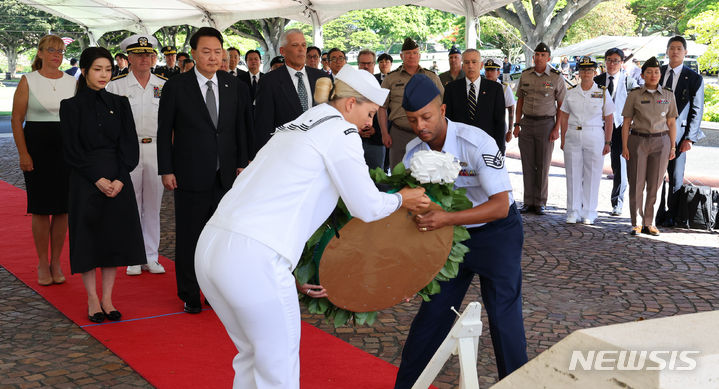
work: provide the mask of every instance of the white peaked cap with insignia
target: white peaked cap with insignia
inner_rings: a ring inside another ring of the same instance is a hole
[[[159,44],[157,40],[154,36],[146,34],[135,34],[125,39],[120,43],[120,47],[122,51],[129,53],[150,53],[154,52],[154,48],[159,46]]]
[[[374,75],[365,70],[356,69],[346,64],[342,68],[335,76],[335,79],[340,80],[344,82],[368,99],[381,106],[385,103],[389,90],[390,89],[381,88]]]

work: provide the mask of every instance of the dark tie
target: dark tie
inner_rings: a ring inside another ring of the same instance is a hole
[[[307,94],[306,88],[303,81],[303,73],[297,71],[295,75],[298,79],[298,83],[297,90],[301,106],[302,106],[302,112],[307,111],[308,107]]]
[[[253,75],[252,78],[252,85],[253,93],[256,92],[257,84],[257,82],[256,75]]]
[[[609,76],[609,81],[607,87],[608,93],[609,91],[610,96],[613,96],[614,87],[613,80],[614,80],[614,76]],[[611,97],[613,98],[615,97]]]
[[[674,72],[673,69],[669,68],[668,72],[669,74],[667,80],[665,84],[665,88],[672,88],[673,82],[673,76]]]
[[[207,89],[205,99],[207,108],[212,121],[216,129],[218,124],[218,119],[217,104],[212,86],[213,85],[212,81],[206,81]]]
[[[476,96],[475,85],[474,83],[470,83],[470,89],[468,95],[468,106],[467,104],[469,118],[470,120],[474,120],[476,111]]]

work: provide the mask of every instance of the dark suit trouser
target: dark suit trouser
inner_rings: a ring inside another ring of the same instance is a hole
[[[548,194],[548,177],[554,143],[549,141],[549,135],[555,123],[554,117],[543,119],[531,119],[526,117],[521,119],[521,129],[518,142],[521,158],[524,188],[524,204],[534,206],[542,206],[546,205]]]
[[[175,257],[176,279],[179,298],[190,305],[197,307],[201,306],[200,290],[195,273],[194,259],[197,242],[206,223],[213,214],[220,200],[226,191],[221,186],[218,172],[211,190],[199,192],[185,191],[178,189],[174,190],[176,226],[176,253]]]
[[[668,176],[668,185],[667,198],[666,200],[668,216],[673,220],[675,220],[677,216],[677,212],[679,201],[680,190],[683,184],[686,159],[686,152],[680,152],[677,146],[676,157],[668,162],[667,168]]]
[[[500,380],[527,362],[526,343],[522,312],[521,285],[522,281],[521,262],[523,239],[522,219],[515,205],[511,206],[508,217],[471,230],[470,239],[464,242],[470,249],[459,269],[458,277],[445,282],[440,282],[441,292],[437,295],[431,296],[431,301],[422,303],[418,312],[413,321],[403,349],[401,362],[394,389],[411,388],[453,326],[456,316],[449,307],[459,308],[475,274],[479,275],[483,307],[488,317],[490,331]]]
[[[621,155],[623,146],[621,133],[622,129],[621,125],[613,128],[610,153],[611,166],[614,178],[613,179],[613,185],[611,193],[611,202],[612,206],[622,208],[625,194],[628,183],[627,176],[626,160]]]

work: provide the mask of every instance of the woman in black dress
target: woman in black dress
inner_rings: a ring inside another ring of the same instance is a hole
[[[68,179],[69,169],[63,158],[59,114],[60,102],[74,95],[76,88],[75,78],[59,70],[65,50],[65,46],[61,38],[55,35],[46,35],[39,41],[37,54],[32,66],[33,71],[22,76],[14,95],[11,124],[20,162],[20,167],[24,174],[27,198],[27,213],[32,214],[32,232],[38,259],[38,283],[43,286],[64,283],[65,279],[60,266],[60,258],[67,230],[68,194]]]
[[[60,117],[65,159],[71,168],[69,186],[69,221],[70,261],[72,274],[81,273],[88,297],[88,313],[90,321],[119,320],[121,315],[112,304],[112,293],[117,267],[145,264],[146,260],[138,210],[129,173],[138,164],[139,154],[138,140],[128,99],[108,92],[104,88],[110,80],[112,71],[112,56],[105,48],[91,47],[83,51],[80,60],[81,77],[79,81],[77,95],[61,102]],[[101,268],[102,278],[102,295],[100,300],[96,288],[96,268]]]

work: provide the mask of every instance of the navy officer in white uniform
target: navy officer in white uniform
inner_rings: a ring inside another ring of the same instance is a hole
[[[134,190],[140,218],[147,261],[146,265],[127,266],[126,275],[140,275],[143,269],[156,274],[165,273],[165,269],[158,261],[158,254],[160,239],[160,213],[163,191],[164,190],[161,178],[158,174],[157,145],[158,115],[159,103],[163,86],[167,79],[151,72],[155,53],[154,48],[159,44],[152,35],[132,35],[121,42],[121,48],[128,53],[128,60],[131,66],[129,72],[114,77],[105,89],[109,92],[127,97],[130,103],[140,146],[140,159],[138,165],[130,174]]]
[[[450,307],[459,308],[475,274],[479,275],[484,308],[487,312],[500,380],[527,362],[525,331],[523,326],[521,288],[522,281],[521,262],[523,239],[522,220],[514,201],[508,173],[504,165],[504,159],[494,139],[476,127],[450,121],[446,117],[439,91],[429,78],[418,73],[410,79],[404,90],[403,107],[414,132],[418,137],[408,143],[404,160],[406,167],[414,153],[421,150],[432,150],[450,153],[460,161],[462,167],[454,188],[465,188],[474,208],[456,212],[432,211],[415,219],[420,231],[429,231],[451,225],[466,225],[472,238],[464,242],[469,248],[456,278],[441,283],[441,292],[431,297],[431,301],[422,303],[412,323],[403,351],[395,388],[411,388],[449,332],[456,318]]]
[[[298,262],[305,243],[330,214],[341,197],[352,215],[368,222],[387,217],[401,206],[417,212],[430,206],[423,188],[404,188],[394,195],[379,192],[370,178],[358,130],[371,124],[378,107],[383,104],[389,91],[381,88],[372,74],[345,65],[335,77],[334,94],[328,103],[313,107],[294,120],[279,127],[250,164],[236,179],[232,188],[223,198],[200,236],[196,250],[195,265],[198,283],[239,351],[232,362],[235,372],[234,389],[270,388],[285,389],[299,388],[300,310],[292,272]],[[327,296],[325,290],[318,285],[301,287],[301,292],[315,298]]]

